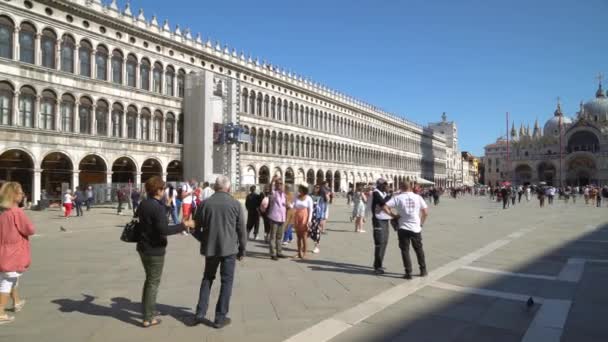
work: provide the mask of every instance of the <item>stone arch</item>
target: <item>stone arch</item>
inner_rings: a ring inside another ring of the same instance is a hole
[[[268,167],[269,166],[264,165],[262,166],[261,166],[258,172],[258,183],[262,185],[265,185],[270,183],[270,171]]]
[[[306,174],[306,184],[307,182],[310,186],[311,185],[315,184],[315,173],[313,169],[309,169]]]
[[[117,158],[113,161],[112,166],[112,183],[136,183],[136,174],[138,171],[137,162],[131,157],[126,155]]]
[[[163,167],[162,163],[158,158],[154,157],[150,157],[145,160],[144,161],[141,166],[141,182],[142,184],[152,177],[157,176],[162,177],[164,167]]]
[[[107,180],[108,165],[106,160],[101,155],[94,153],[90,153],[81,159],[79,163],[79,184],[83,186],[91,184],[105,184]]]
[[[183,165],[181,161],[179,160],[172,160],[172,161],[168,163],[166,171],[167,175],[167,182],[179,182],[183,180]]]
[[[514,172],[514,180],[516,184],[520,184],[522,185],[531,183],[533,176],[533,170],[531,166],[527,164],[520,164],[515,167]]]
[[[46,198],[55,201],[60,201],[64,192],[73,187],[73,182],[74,164],[73,159],[67,152],[59,151],[52,151],[45,154],[41,162],[41,167],[42,171],[41,178],[41,188],[45,193]]]
[[[557,169],[554,164],[548,161],[544,161],[539,163],[537,168],[538,176],[539,181],[545,182],[549,185],[558,185],[554,184],[557,179],[557,175],[556,171]]]
[[[20,147],[8,147],[0,153],[0,180],[19,182],[22,186],[23,191],[26,193],[28,200],[32,200],[33,189],[32,184],[35,160],[30,152]]]
[[[254,166],[252,165],[247,165],[243,170],[241,177],[241,185],[253,185],[257,183],[256,180],[256,170]]]

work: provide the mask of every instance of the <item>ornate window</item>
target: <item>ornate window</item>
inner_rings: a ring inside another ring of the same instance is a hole
[[[127,138],[132,139],[136,139],[136,129],[137,113],[137,109],[133,106],[129,106],[128,109],[126,124],[127,124]]]
[[[45,29],[42,33],[41,40],[41,46],[42,66],[55,69],[56,68],[55,63],[55,57],[57,37],[53,31],[49,29]]]
[[[127,86],[134,87],[136,87],[136,76],[137,60],[135,56],[130,54],[127,58],[126,70]]]
[[[180,69],[178,73],[177,80],[177,82],[178,96],[183,98],[185,95],[185,78],[186,74],[184,70],[182,69]]]
[[[112,82],[118,84],[122,84],[123,82],[122,78],[123,58],[123,53],[118,50],[114,50],[112,54],[111,66],[112,68]]]
[[[73,124],[74,112],[75,100],[70,94],[66,94],[62,96],[61,107],[61,130],[65,132],[73,132]]]
[[[96,119],[96,134],[100,136],[108,136],[108,105],[105,101],[101,100],[97,102],[95,117]]]
[[[161,64],[157,62],[154,64],[153,75],[153,91],[157,93],[161,93],[162,95],[162,80],[163,68]]]
[[[33,64],[35,63],[35,40],[36,30],[33,25],[24,22],[21,26],[19,33],[20,59],[21,63],[22,62]]]
[[[9,18],[4,16],[0,16],[0,57],[12,59],[13,57],[13,42],[14,24]]]
[[[39,126],[41,129],[45,129],[50,130],[54,129],[55,113],[55,108],[57,99],[54,93],[46,89],[42,94],[40,113],[40,119]]]
[[[153,125],[153,140],[157,142],[161,142],[162,140],[162,115],[160,112],[156,111],[154,116]]]
[[[245,87],[242,92],[242,109],[241,107],[242,112],[247,113],[248,111],[248,100],[249,94],[247,89]]]
[[[148,90],[150,90],[150,73],[151,67],[150,62],[146,59],[142,59],[140,66],[140,71],[141,89]]]
[[[256,95],[254,91],[252,90],[250,93],[249,99],[250,103],[249,107],[250,111],[250,114],[255,114],[255,107]]]
[[[108,54],[108,50],[103,46],[98,46],[96,53],[96,78],[99,80],[107,80],[107,74]]]
[[[67,72],[74,73],[74,58],[75,42],[73,38],[68,35],[64,35],[62,40],[61,47],[61,70]]]
[[[165,127],[167,143],[175,143],[175,138],[174,134],[175,126],[175,117],[172,113],[168,113],[166,118]]]
[[[88,42],[83,40],[80,44],[79,52],[80,76],[91,77],[91,67],[92,45]]]
[[[150,140],[150,133],[149,129],[151,117],[151,114],[148,109],[144,108],[142,111],[140,119],[140,123],[141,137],[142,140]]]
[[[175,75],[175,71],[173,67],[169,66],[168,66],[166,71],[165,78],[166,85],[165,86],[165,94],[169,96],[174,96],[174,89]]]
[[[20,92],[19,103],[19,125],[25,127],[33,128],[33,120],[35,108],[36,94],[32,88],[28,87],[23,87]]]
[[[79,118],[79,129],[80,133],[91,134],[92,110],[92,101],[88,98],[84,97],[80,99],[79,114],[78,112]]]
[[[178,120],[177,123],[178,138],[178,142],[179,144],[183,144],[184,143],[183,124],[183,114],[179,114]]]
[[[0,82],[0,125],[8,125],[12,124],[11,120],[13,96],[13,90],[12,86],[8,83],[4,82]]]
[[[122,105],[118,103],[114,103],[112,107],[111,121],[112,131],[112,136],[115,137],[122,137],[122,116],[124,115],[124,111]]]

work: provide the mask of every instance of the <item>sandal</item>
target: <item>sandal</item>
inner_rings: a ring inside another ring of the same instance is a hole
[[[142,325],[144,328],[148,328],[153,326],[160,325],[162,321],[163,320],[158,319],[154,319],[151,321],[143,321]]]
[[[0,316],[0,325],[13,322],[15,319],[15,317],[4,314],[6,315]]]
[[[26,303],[26,300],[22,299],[19,303],[15,304],[12,310],[12,311],[16,313],[16,312],[20,312],[23,308]]]

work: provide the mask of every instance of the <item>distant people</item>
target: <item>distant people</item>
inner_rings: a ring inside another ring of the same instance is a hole
[[[86,197],[86,206],[88,212],[91,208],[94,202],[94,192],[92,186],[88,186],[85,193]]]
[[[4,182],[0,188],[0,325],[12,322],[15,318],[7,314],[5,310],[10,298],[12,299],[14,312],[18,312],[22,310],[26,301],[20,298],[18,288],[19,280],[22,275],[29,267],[31,263],[31,254],[29,237],[35,234],[34,226],[22,209],[18,207],[19,203],[23,200],[24,193],[20,184],[16,182]]]
[[[173,185],[169,185],[165,190],[164,197],[166,202],[165,204],[170,215],[172,219],[173,224],[177,224],[179,221],[177,212],[176,199],[177,193],[174,188]]]
[[[386,192],[388,188],[388,184],[385,179],[381,178],[376,181],[376,188],[373,192],[372,197],[372,219],[374,247],[374,263],[373,265],[375,274],[379,275],[384,273],[383,260],[385,255],[389,237],[389,223],[392,217],[382,209],[391,197]]]
[[[267,211],[267,216],[270,222],[270,227],[269,246],[270,256],[272,260],[277,260],[280,258],[285,258],[285,256],[282,252],[282,242],[284,234],[284,224],[286,221],[287,208],[286,195],[284,191],[284,185],[282,180],[279,176],[274,176],[271,182],[271,186],[273,189],[269,201]]]
[[[76,208],[76,216],[82,216],[82,206],[86,201],[86,199],[82,190],[79,186],[76,187],[76,191],[74,194],[74,205]]]
[[[556,192],[554,187],[553,186],[549,186],[545,191],[545,196],[546,196],[548,200],[548,204],[551,205],[553,204],[554,197]]]
[[[545,204],[545,192],[546,190],[542,188],[538,188],[540,189],[537,189],[537,194],[539,201],[540,208],[543,208]]]
[[[311,221],[310,225],[308,229],[308,235],[315,244],[312,252],[316,254],[320,253],[320,248],[319,250],[321,236],[321,232],[320,223],[323,216],[324,218],[324,214],[320,208],[319,204],[321,200],[321,186],[317,184],[314,186],[312,195],[310,196],[313,202],[313,212]]]
[[[319,208],[321,216],[320,224],[320,228],[321,234],[326,234],[325,228],[326,226],[326,222],[329,216],[329,206],[331,199],[332,194],[330,188],[329,190],[328,182],[322,182],[320,189],[320,195]]]
[[[215,191],[210,187],[209,182],[204,182],[203,185],[203,187],[201,195],[201,202],[203,202],[205,201],[213,195]]]
[[[364,233],[365,231],[363,228],[365,220],[365,213],[367,200],[367,197],[363,191],[363,187],[362,184],[358,184],[355,191],[352,196],[353,205],[352,216],[355,221],[355,233]]]
[[[123,187],[119,187],[117,190],[116,194],[118,203],[117,211],[117,215],[122,215],[122,211],[123,203],[126,202],[127,198],[127,195],[124,188]]]
[[[264,227],[264,240],[267,244],[269,241],[271,227],[271,223],[268,217],[268,211],[270,200],[272,190],[270,184],[266,184],[260,198],[261,198],[260,207],[259,206],[260,215],[262,219]]]
[[[409,181],[401,184],[400,188],[402,192],[397,196],[390,199],[382,209],[387,214],[398,219],[398,227],[397,231],[399,240],[399,245],[405,270],[404,279],[412,279],[412,264],[409,252],[410,241],[416,254],[420,270],[420,276],[423,277],[427,276],[427,270],[423,248],[421,231],[428,215],[427,205],[421,196],[413,193]],[[394,214],[390,209],[395,209],[398,214]]]
[[[182,223],[169,226],[165,206],[162,200],[164,193],[165,183],[159,176],[154,176],[146,181],[145,186],[147,198],[141,202],[137,211],[141,232],[140,239],[137,244],[137,250],[140,256],[146,275],[146,279],[143,288],[142,301],[143,327],[147,328],[161,323],[160,319],[155,318],[155,308],[157,295],[164,265],[167,242],[166,236],[172,235],[180,233],[188,228],[193,228],[195,223],[191,220],[187,220]]]
[[[511,205],[514,206],[516,202],[517,194],[516,188],[512,187],[510,189]]]
[[[259,231],[260,219],[260,214],[259,209],[261,202],[261,195],[256,193],[256,186],[250,186],[250,192],[247,196],[245,202],[245,206],[247,210],[247,224],[246,222],[247,236],[249,237],[253,229],[253,240],[257,240]]]
[[[68,188],[63,196],[63,201],[64,215],[65,219],[69,219],[71,212],[73,208],[73,198],[72,191]]]
[[[131,193],[131,198],[132,208],[134,216],[136,215],[139,205],[141,197],[141,194],[139,190],[137,189],[133,189],[133,190]]]
[[[197,184],[195,179],[191,179],[190,182],[185,182],[182,186],[182,221],[190,219],[193,205],[193,198],[194,190],[192,186]]]
[[[307,236],[308,230],[312,222],[314,207],[313,199],[308,194],[308,187],[301,185],[298,188],[298,193],[293,202],[293,207],[295,211],[294,216],[294,223],[297,240],[297,244],[298,258],[302,259],[306,258],[307,248]]]
[[[230,324],[231,320],[228,316],[236,265],[236,260],[242,261],[245,256],[247,239],[244,215],[241,204],[229,194],[231,184],[229,178],[225,176],[219,176],[215,183],[215,192],[196,213],[195,217],[196,223],[196,230],[192,233],[201,243],[200,252],[205,258],[205,264],[204,275],[201,283],[198,302],[195,315],[195,323],[204,323],[208,308],[211,288],[218,269],[220,269],[221,285],[219,297],[215,310],[214,327],[220,329]]]
[[[531,188],[530,186],[526,186],[524,191],[527,203],[528,202],[529,202],[531,198]]]
[[[504,186],[500,189],[500,193],[503,204],[503,209],[507,209],[509,201],[509,190]]]

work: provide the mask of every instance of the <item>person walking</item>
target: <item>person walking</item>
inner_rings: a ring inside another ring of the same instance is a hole
[[[311,197],[313,204],[313,212],[311,222],[308,231],[308,235],[315,244],[315,248],[311,251],[316,254],[320,253],[319,244],[320,246],[321,232],[320,223],[322,218],[324,214],[320,208],[319,204],[321,200],[321,192],[320,185],[315,185],[313,189],[313,193]]]
[[[83,216],[83,212],[82,207],[83,203],[87,201],[84,194],[80,187],[77,187],[76,190],[74,198],[74,204],[76,209],[77,215],[78,216]]]
[[[528,184],[528,186],[526,186],[524,191],[525,193],[526,201],[529,202],[531,198],[531,188]]]
[[[516,189],[513,187],[510,188],[511,205],[514,206],[516,202],[517,194]]]
[[[258,235],[259,231],[260,219],[260,214],[259,209],[261,202],[261,196],[256,193],[256,186],[250,186],[250,193],[246,196],[245,206],[247,210],[247,225],[246,223],[247,235],[249,238],[250,234],[253,229],[253,240],[257,240]]]
[[[91,208],[94,202],[94,192],[92,186],[88,186],[86,192],[86,206],[88,212]]]
[[[271,226],[271,223],[268,217],[268,213],[269,203],[272,191],[270,184],[265,184],[263,193],[260,196],[260,205],[259,209],[260,215],[262,219],[264,227],[264,240],[267,244],[269,242]]]
[[[210,187],[209,182],[204,182],[202,191],[200,195],[200,201],[201,203],[205,201],[209,198],[214,194],[214,190]]]
[[[137,211],[137,210],[139,206],[141,195],[140,191],[137,189],[133,189],[133,190],[131,193],[131,199],[133,214],[135,218]]]
[[[71,189],[67,189],[66,192],[63,197],[63,201],[64,215],[65,219],[69,219],[73,206],[73,197]]]
[[[160,324],[161,320],[154,317],[158,289],[161,279],[164,265],[167,243],[167,236],[177,234],[194,227],[194,221],[188,219],[182,223],[173,225],[168,225],[167,213],[165,204],[162,200],[164,193],[165,183],[159,176],[153,176],[145,182],[145,189],[148,197],[140,203],[137,213],[139,220],[140,237],[136,249],[140,256],[141,261],[145,271],[146,279],[143,286],[142,297],[142,308],[143,320],[142,324],[145,328]]]
[[[367,198],[363,191],[361,183],[356,186],[356,191],[352,194],[353,200],[353,207],[352,216],[355,220],[355,233],[364,233],[363,227],[365,220],[365,211],[367,200]]]
[[[326,182],[322,182],[320,189],[320,195],[319,208],[321,216],[320,224],[320,228],[321,234],[326,234],[325,226],[328,219],[329,213],[329,206],[332,194],[330,189],[328,185],[330,183]]]
[[[214,328],[220,329],[230,324],[231,320],[228,316],[236,265],[236,260],[242,261],[245,256],[247,239],[244,215],[241,204],[229,194],[231,185],[228,176],[219,176],[215,183],[215,192],[196,213],[195,217],[196,225],[193,234],[201,243],[200,252],[205,258],[204,273],[200,288],[198,301],[194,318],[196,324],[204,323],[208,308],[211,288],[218,269],[220,267],[221,286],[218,300],[215,310]]]
[[[303,259],[306,257],[307,249],[307,232],[312,222],[314,207],[313,199],[308,194],[308,187],[301,185],[298,188],[298,193],[293,203],[294,215],[294,223],[297,240],[297,244],[298,258]]]
[[[118,188],[116,193],[118,204],[117,211],[117,215],[122,215],[122,208],[123,204],[126,200],[126,194],[124,188],[120,187],[121,188]]]
[[[284,234],[284,224],[286,221],[287,208],[286,203],[286,196],[282,179],[278,176],[274,176],[271,182],[271,188],[273,188],[269,201],[267,210],[267,216],[270,223],[269,246],[270,256],[272,260],[277,260],[280,258],[285,258],[282,252],[282,242]]]
[[[540,208],[543,208],[545,203],[545,189],[541,188],[538,188],[537,191],[538,198],[539,200]]]
[[[523,186],[519,185],[517,189],[518,201],[518,203],[521,203],[521,199],[524,193],[524,191]]]
[[[508,205],[509,197],[509,190],[505,187],[507,186],[503,186],[500,190],[500,193],[503,204],[503,209],[507,209]]]
[[[391,198],[383,207],[385,213],[398,220],[398,227],[397,231],[402,258],[405,270],[404,279],[412,279],[412,264],[409,252],[410,242],[412,245],[416,255],[420,270],[420,276],[423,277],[427,276],[427,271],[422,241],[422,228],[428,216],[428,208],[423,198],[418,195],[413,193],[409,182],[400,184],[401,194]],[[397,214],[392,213],[392,209],[396,210]]]
[[[376,181],[376,188],[372,194],[372,219],[374,248],[374,263],[373,265],[375,274],[379,275],[384,273],[383,260],[384,258],[389,237],[389,223],[392,217],[383,210],[384,205],[392,198],[386,193],[388,185],[385,179],[381,178]]]
[[[196,184],[196,180],[191,178],[190,183],[186,182],[182,185],[182,220],[189,220],[191,216],[192,212],[192,208],[194,204],[193,201],[193,195],[194,191],[193,186],[197,185]]]
[[[7,314],[5,310],[10,298],[12,299],[13,305],[12,311],[16,313],[22,310],[26,301],[20,297],[18,289],[19,280],[22,275],[29,267],[31,263],[31,254],[29,237],[35,234],[34,226],[25,213],[19,206],[23,199],[24,193],[20,184],[16,182],[5,182],[0,188],[0,325],[14,321],[14,317]]]

